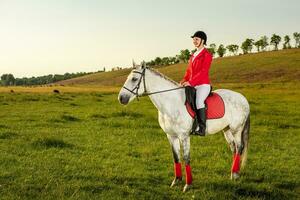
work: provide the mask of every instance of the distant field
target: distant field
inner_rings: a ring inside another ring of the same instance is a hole
[[[231,153],[222,133],[207,137],[191,137],[191,155],[194,180],[194,188],[185,194],[181,192],[183,184],[170,190],[169,186],[173,177],[173,164],[171,150],[165,135],[158,125],[156,109],[146,97],[125,107],[121,106],[117,101],[117,93],[112,93],[92,91],[83,93],[77,92],[57,94],[51,93],[29,93],[19,92],[11,93],[5,92],[0,94],[0,199],[137,199],[296,199],[300,199],[300,169],[299,165],[300,145],[300,111],[299,107],[300,91],[299,84],[288,83],[282,84],[222,84],[222,87],[232,89],[242,93],[249,99],[251,108],[251,121],[250,144],[248,162],[240,180],[236,182],[230,180]]]
[[[245,55],[220,58],[214,59],[211,69],[211,74],[210,76],[213,84],[224,83],[257,83],[283,82],[300,81],[300,49],[288,49],[290,50],[285,50],[266,52],[257,53]],[[99,73],[59,82],[59,84],[70,85],[90,85],[113,86],[121,86],[124,82],[131,69],[122,70],[111,72]],[[188,64],[177,64],[169,66],[158,68],[158,70],[173,79],[177,81],[181,80]]]

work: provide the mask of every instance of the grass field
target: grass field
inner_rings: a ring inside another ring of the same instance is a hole
[[[5,92],[0,93],[0,199],[187,199],[300,199],[300,169],[299,165],[300,145],[300,111],[299,107],[300,91],[300,85],[292,83],[244,84],[223,84],[218,87],[228,88],[242,93],[250,100],[251,110],[251,121],[250,146],[247,164],[240,180],[235,182],[230,181],[231,153],[222,134],[218,134],[207,137],[191,137],[191,153],[194,182],[193,189],[186,193],[181,193],[183,185],[170,189],[169,185],[173,178],[173,164],[171,150],[165,135],[158,125],[157,118],[157,111],[148,98],[142,98],[140,102],[135,101],[127,107],[121,106],[117,101],[117,93],[113,91],[97,92],[93,89],[89,92],[79,92],[75,90],[60,94],[46,93],[28,93],[19,91],[13,93]]]
[[[149,199],[300,199],[300,168],[299,164],[300,146],[300,82],[300,49],[292,49],[283,51],[269,52],[214,59],[211,74],[214,88],[226,88],[240,92],[246,96],[249,101],[251,109],[251,119],[250,142],[247,164],[241,175],[241,179],[237,181],[230,181],[230,172],[232,155],[222,133],[206,137],[191,137],[191,163],[194,181],[192,190],[182,194],[184,183],[174,188],[169,188],[173,176],[173,160],[170,146],[165,135],[158,125],[156,109],[147,96],[125,107],[120,105],[117,100],[118,92],[130,69],[96,74],[69,80],[51,86],[27,87],[0,87],[0,199]],[[183,74],[187,64],[180,64],[159,68],[160,71],[178,81]],[[59,94],[53,93],[53,90],[60,90]]]

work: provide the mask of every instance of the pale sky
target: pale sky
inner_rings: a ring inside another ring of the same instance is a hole
[[[0,0],[0,74],[11,73],[16,77],[27,77],[70,72],[85,72],[102,70],[105,66],[107,70],[113,67],[130,67],[133,59],[137,62],[148,61],[156,57],[175,56],[182,49],[194,49],[190,37],[196,30],[204,30],[208,36],[208,44],[213,43],[226,45],[231,44],[240,44],[247,38],[259,39],[263,34],[269,37],[274,33],[283,36],[287,34],[291,37],[293,32],[300,32],[299,26],[300,18],[300,0],[294,0],[226,0],[211,1],[205,0],[117,0]]]

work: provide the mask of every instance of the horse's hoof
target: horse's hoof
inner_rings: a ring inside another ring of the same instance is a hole
[[[234,172],[234,173],[231,174],[231,178],[232,180],[236,180],[239,179],[240,175],[239,177],[239,174]]]
[[[175,177],[170,186],[171,187],[172,187],[178,184],[182,179],[182,178]]]
[[[187,192],[192,186],[192,185],[185,184],[184,189],[183,187],[183,192]]]

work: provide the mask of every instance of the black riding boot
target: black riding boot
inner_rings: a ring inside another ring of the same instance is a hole
[[[201,136],[205,136],[206,126],[206,108],[200,108],[202,109],[197,109],[196,112],[198,122],[199,126],[199,128],[196,132],[195,130],[195,133]]]

